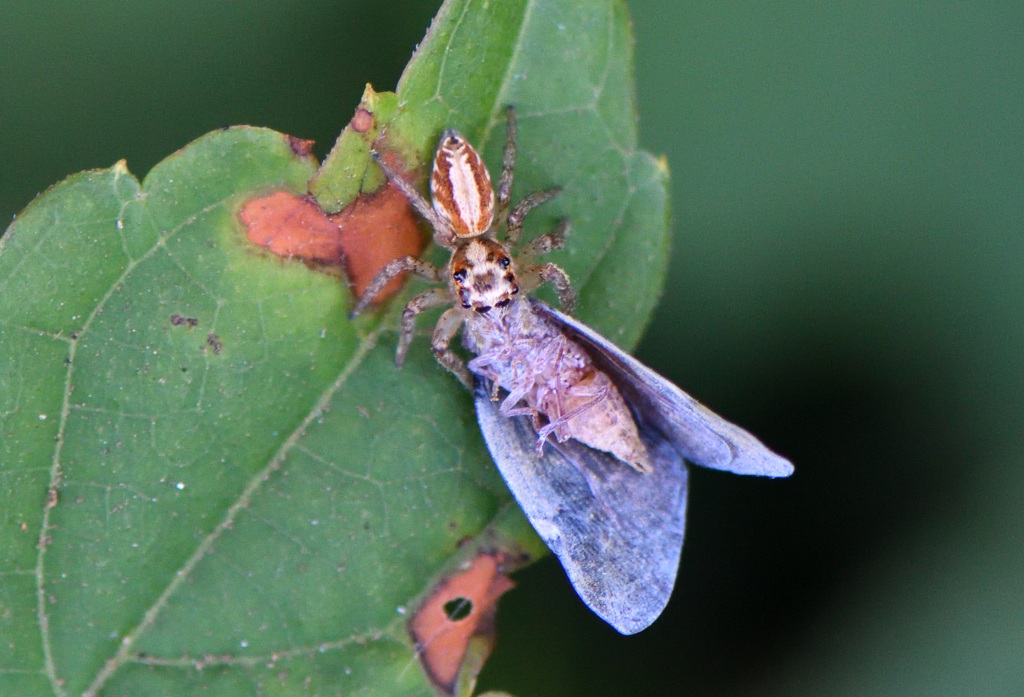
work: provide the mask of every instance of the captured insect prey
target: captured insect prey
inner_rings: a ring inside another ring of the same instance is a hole
[[[536,261],[540,255],[563,246],[568,222],[526,244],[516,257],[511,251],[519,245],[524,215],[558,193],[557,188],[536,192],[510,207],[516,149],[516,113],[509,107],[502,171],[496,194],[479,153],[457,132],[444,132],[433,162],[430,203],[375,152],[374,160],[433,228],[433,240],[453,253],[443,270],[409,256],[390,262],[373,281],[353,309],[353,316],[365,310],[390,279],[406,271],[442,285],[413,296],[403,311],[396,360],[400,367],[414,335],[416,315],[430,307],[447,306],[434,329],[431,345],[437,360],[473,391],[479,424],[495,464],[533,527],[560,561],[577,593],[594,612],[625,635],[647,628],[666,607],[675,581],[684,534],[688,463],[745,475],[788,477],[793,464],[769,450],[751,434],[715,414],[582,323],[526,294],[545,282],[553,284],[564,312],[570,313],[574,298],[567,274],[554,264]],[[476,356],[465,363],[449,345],[461,328],[463,346]]]

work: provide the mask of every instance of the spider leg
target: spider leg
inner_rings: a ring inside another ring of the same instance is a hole
[[[464,321],[464,316],[460,307],[452,307],[442,314],[434,330],[431,346],[436,359],[470,389],[474,389],[472,377],[464,361],[451,351],[449,345]]]
[[[427,280],[437,283],[441,282],[441,271],[438,267],[410,256],[403,256],[389,262],[373,279],[350,312],[348,317],[352,319],[362,313],[383,289],[388,282],[396,276],[407,271]]]
[[[514,106],[509,105],[506,109],[507,118],[506,139],[503,154],[502,169],[498,189],[498,205],[499,215],[507,212],[510,200],[514,176],[516,153],[517,126]]]
[[[561,192],[561,188],[556,187],[550,189],[533,192],[525,197],[513,208],[508,217],[505,241],[506,245],[511,248],[516,246],[522,233],[522,220],[532,209],[553,198]]]
[[[568,219],[562,219],[553,231],[535,238],[525,245],[517,260],[521,265],[554,250],[564,248],[566,236],[570,228],[570,223]]]
[[[545,283],[552,283],[558,295],[561,310],[567,314],[571,314],[576,297],[567,274],[557,265],[550,263],[544,263],[521,270],[519,275],[521,285],[526,291],[530,291]]]
[[[437,213],[427,199],[423,197],[415,187],[398,172],[390,167],[379,152],[371,150],[371,156],[383,172],[389,181],[397,187],[413,207],[429,224],[433,231],[433,242],[450,249],[456,236],[449,226]]]
[[[401,326],[395,361],[398,367],[402,366],[415,332],[415,319],[418,314],[430,308],[451,303],[452,298],[448,288],[439,287],[426,290],[415,296],[408,302],[402,313]]]

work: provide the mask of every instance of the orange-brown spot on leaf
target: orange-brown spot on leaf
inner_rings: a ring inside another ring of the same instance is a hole
[[[309,157],[312,153],[312,149],[315,143],[313,140],[302,139],[289,135],[288,138],[288,142],[290,147],[295,154],[301,157]]]
[[[405,255],[419,256],[425,245],[415,215],[402,193],[389,184],[374,194],[362,195],[338,213],[328,217],[314,200],[285,192],[278,192],[250,200],[243,205],[239,213],[249,241],[283,258],[297,258],[323,266],[344,268],[347,279],[357,297],[363,293],[370,282],[389,261]],[[403,280],[402,275],[393,280],[377,297],[376,302],[381,302],[398,291]]]
[[[407,180],[412,181],[415,179],[416,173],[415,169],[410,169],[406,162],[395,152],[389,148],[387,139],[383,134],[373,142],[373,148],[376,153],[376,157],[383,161],[392,171],[399,173]]]
[[[331,266],[341,266],[341,235],[336,224],[325,214],[315,202],[286,192],[277,192],[267,196],[249,200],[240,210],[239,217],[245,227],[248,240],[283,258],[298,258]]]
[[[424,241],[414,213],[402,193],[389,183],[373,195],[363,195],[330,219],[340,230],[340,242],[346,275],[357,297],[361,296],[372,279],[392,260],[405,255],[419,257],[424,247]],[[394,278],[377,297],[376,302],[381,302],[398,291],[405,275]]]
[[[364,133],[370,130],[373,126],[374,121],[372,112],[365,108],[359,107],[350,122],[352,129],[359,133]]]
[[[514,585],[501,569],[502,555],[482,554],[474,559],[468,568],[442,581],[420,607],[411,620],[409,628],[424,669],[436,686],[447,694],[453,693],[471,641],[477,639],[484,641],[486,653],[490,652],[494,638],[494,618],[497,600]]]

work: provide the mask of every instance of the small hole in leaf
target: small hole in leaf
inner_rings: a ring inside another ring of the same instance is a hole
[[[467,598],[461,597],[456,597],[444,604],[443,609],[449,621],[457,622],[466,619],[473,611],[473,602]]]

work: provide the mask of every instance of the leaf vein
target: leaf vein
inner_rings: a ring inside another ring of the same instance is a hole
[[[199,543],[193,553],[147,610],[138,625],[125,635],[115,656],[108,660],[84,692],[82,697],[95,697],[106,683],[121,666],[132,660],[133,648],[152,625],[177,589],[204,558],[224,532],[230,529],[240,512],[246,508],[255,494],[279,467],[291,450],[298,446],[299,440],[308,428],[327,408],[333,395],[344,385],[350,376],[375,346],[381,329],[377,329],[364,337],[351,359],[333,383],[325,390],[309,413],[287,438],[265,466],[250,479],[235,502],[230,506],[221,522],[205,537]]]

